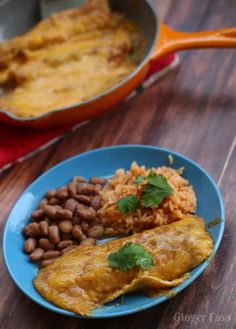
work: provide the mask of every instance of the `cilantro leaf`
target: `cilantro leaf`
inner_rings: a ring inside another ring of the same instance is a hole
[[[123,246],[116,252],[115,253],[111,253],[108,257],[108,262],[111,267],[124,271],[128,270],[136,266],[140,266],[143,270],[147,270],[150,267],[154,265],[153,259],[151,254],[144,249],[142,245],[136,243],[128,242]]]
[[[142,197],[141,204],[143,207],[147,207],[154,208],[158,206],[161,202],[163,198],[159,195],[157,188],[157,187],[150,185],[151,186],[146,186],[142,191]]]
[[[138,186],[142,185],[143,181],[144,182],[146,178],[145,176],[137,176],[135,180],[135,182]]]
[[[117,201],[117,206],[120,213],[123,214],[135,212],[138,206],[138,199],[136,195],[131,195],[122,198]]]
[[[154,208],[158,206],[165,198],[170,196],[173,194],[173,190],[171,186],[168,183],[165,177],[161,174],[157,174],[153,172],[150,172],[148,176],[147,181],[148,182],[146,186],[142,191],[142,198],[141,203],[143,207],[149,207]]]
[[[147,183],[151,185],[157,186],[158,184],[158,180],[159,178],[158,179],[159,174],[158,176],[155,172],[151,171],[150,172],[147,177]]]
[[[153,260],[150,256],[146,257],[148,256],[141,258],[137,260],[137,265],[139,265],[143,270],[147,270],[149,268],[154,265]]]
[[[129,245],[127,244],[121,248],[118,252],[113,253],[108,256],[108,261],[110,266],[114,268],[121,269],[119,270],[125,271],[130,269],[136,266],[135,254],[131,252]]]

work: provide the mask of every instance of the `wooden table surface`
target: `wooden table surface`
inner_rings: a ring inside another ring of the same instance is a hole
[[[182,63],[180,67],[127,103],[121,104],[105,115],[85,125],[42,152],[7,171],[0,178],[0,221],[2,231],[9,211],[23,190],[40,174],[64,159],[87,150],[104,146],[120,144],[139,144],[156,145],[174,150],[191,158],[205,168],[218,184],[223,194],[226,210],[226,226],[223,240],[217,253],[207,270],[189,287],[172,299],[154,308],[129,316],[104,320],[86,320],[71,318],[52,313],[35,304],[18,290],[10,278],[3,263],[2,253],[0,263],[0,329],[33,329],[78,328],[82,329],[131,328],[139,329],[190,328],[236,328],[236,293],[235,289],[236,275],[235,261],[236,249],[236,209],[235,205],[236,191],[236,96],[235,92],[236,78],[236,50],[224,50],[202,50],[186,52],[181,54]],[[236,25],[236,0],[217,1],[213,0],[191,0],[187,1],[159,0],[157,6],[161,17],[171,26],[181,30],[190,31],[218,28]]]

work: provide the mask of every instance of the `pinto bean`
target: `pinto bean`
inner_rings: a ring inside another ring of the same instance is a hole
[[[56,195],[59,200],[64,200],[69,196],[68,189],[66,186],[63,186],[58,190]]]
[[[57,209],[56,217],[57,215],[57,219],[61,220],[72,219],[73,214],[72,213],[70,210],[62,209],[58,210]]]
[[[44,210],[42,209],[38,209],[34,211],[31,213],[31,216],[34,221],[35,220],[40,220],[44,215]]]
[[[35,250],[35,249],[37,245],[37,240],[33,238],[29,238],[25,241],[24,246],[24,250],[26,253],[30,253]]]
[[[41,232],[43,236],[47,236],[48,235],[49,225],[47,221],[42,221],[39,223]]]
[[[96,211],[91,207],[87,207],[85,208],[77,209],[77,214],[83,219],[87,221],[92,221],[96,219]]]
[[[94,196],[91,201],[91,207],[95,209],[95,210],[99,210],[97,209],[101,208],[101,200],[99,196]]]
[[[76,214],[78,210],[85,209],[88,207],[83,204],[79,203],[77,203],[76,212]]]
[[[77,194],[85,195],[89,195],[94,194],[94,192],[95,186],[93,184],[87,183],[78,183],[77,186]]]
[[[60,238],[59,229],[57,225],[51,225],[49,228],[49,236],[50,240],[52,243],[56,243],[60,242]]]
[[[64,240],[60,242],[57,244],[58,249],[61,250],[73,245],[73,241],[71,240]]]
[[[68,186],[68,190],[69,194],[71,197],[75,197],[77,192],[77,183],[76,181],[72,181]]]
[[[87,184],[87,194],[94,194],[95,190],[95,188],[94,184],[89,184],[91,183]]]
[[[57,210],[58,210],[56,206],[48,205],[47,204],[44,208],[44,211],[46,215],[47,216],[52,219],[56,219],[57,217]]]
[[[90,205],[91,200],[89,196],[87,195],[76,195],[75,198],[77,201],[81,203],[86,205]]]
[[[54,198],[56,196],[57,192],[55,189],[53,189],[49,190],[46,194],[46,198],[49,199]]]
[[[55,259],[46,259],[42,261],[40,265],[41,268],[44,268],[53,263]]]
[[[54,259],[56,258],[60,255],[60,251],[56,250],[49,250],[45,252],[44,253],[42,257],[43,260],[48,259]]]
[[[61,221],[59,224],[59,227],[62,232],[65,233],[70,233],[72,230],[73,226],[71,221],[69,220],[63,220],[65,221]]]
[[[96,240],[94,238],[90,237],[86,239],[84,239],[84,240],[80,242],[80,246],[81,245],[85,246],[96,245]]]
[[[67,210],[71,211],[73,215],[74,211],[75,212],[77,205],[77,201],[72,198],[69,199],[65,202],[64,209]]]
[[[84,195],[85,193],[85,195],[88,194],[87,188],[88,184],[87,183],[79,182],[77,185],[77,193],[80,194]]]
[[[57,200],[59,199],[55,197],[50,199],[49,198],[48,204],[51,205],[59,205],[60,204],[60,200]]]
[[[80,241],[86,238],[86,237],[83,232],[80,226],[79,225],[75,225],[72,230],[72,234],[75,239]]]
[[[98,238],[102,236],[103,236],[104,232],[104,227],[101,225],[95,225],[91,227],[90,227],[87,232],[87,235],[90,237],[94,238]]]
[[[26,236],[33,237],[37,237],[41,235],[41,232],[39,224],[35,222],[29,224],[24,227],[23,232]]]
[[[33,250],[29,256],[30,261],[34,262],[40,260],[42,257],[44,253],[44,250],[41,248],[36,248],[34,251]]]
[[[39,239],[39,246],[45,250],[51,250],[55,249],[55,244],[50,241],[50,240],[46,238],[43,238]]]
[[[99,177],[93,176],[95,177],[91,177],[89,181],[90,183],[94,184],[105,185],[106,181],[107,180]]]

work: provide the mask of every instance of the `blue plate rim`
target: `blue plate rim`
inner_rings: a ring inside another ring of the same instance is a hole
[[[22,193],[18,198],[8,215],[4,228],[3,235],[3,259],[11,278],[18,288],[29,298],[37,304],[48,310],[67,316],[81,318],[93,319],[97,318],[97,319],[118,317],[127,315],[146,310],[170,299],[166,296],[160,297],[158,301],[154,300],[146,305],[142,306],[143,307],[137,306],[130,310],[125,310],[115,314],[92,314],[89,316],[80,316],[74,313],[55,306],[54,304],[46,305],[29,294],[18,283],[13,274],[6,258],[6,233],[8,228],[9,222],[8,220],[10,216],[17,204],[24,195],[45,176],[55,169],[63,166],[68,162],[76,158],[80,158],[91,154],[95,154],[104,151],[126,148],[149,149],[164,152],[168,155],[170,154],[178,157],[185,161],[189,162],[203,172],[212,184],[217,194],[217,196],[220,202],[221,217],[222,221],[220,224],[220,231],[217,240],[214,244],[213,250],[210,256],[202,263],[200,268],[191,277],[187,279],[181,284],[170,290],[177,294],[187,287],[200,276],[200,275],[207,267],[214,256],[221,242],[225,226],[225,212],[223,199],[220,190],[213,179],[201,165],[184,155],[166,148],[155,146],[140,144],[119,144],[121,145],[108,146],[87,151],[68,158],[51,167],[31,183]]]

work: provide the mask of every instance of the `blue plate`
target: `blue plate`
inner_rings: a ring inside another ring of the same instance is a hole
[[[50,310],[69,316],[76,316],[75,314],[55,306],[43,299],[34,288],[32,284],[32,279],[36,276],[37,270],[37,265],[29,262],[27,255],[23,253],[22,249],[24,240],[21,232],[23,227],[29,220],[30,214],[36,207],[46,192],[50,189],[59,187],[68,183],[74,175],[80,175],[88,178],[92,176],[98,176],[105,177],[113,175],[116,169],[120,168],[124,168],[128,169],[132,161],[136,160],[139,165],[146,165],[147,168],[155,166],[169,166],[168,159],[168,155],[172,154],[174,158],[174,168],[185,167],[184,177],[192,184],[197,196],[197,214],[203,217],[207,223],[216,218],[222,218],[223,221],[209,229],[214,241],[214,249],[210,260],[219,246],[223,234],[224,226],[224,210],[223,201],[219,191],[216,185],[209,175],[200,166],[189,159],[181,155],[168,150],[150,146],[134,145],[126,145],[103,148],[84,153],[69,159],[57,165],[41,176],[32,184],[25,191],[16,203],[10,214],[5,228],[3,240],[3,250],[5,262],[9,272],[16,284],[27,296],[40,305]],[[140,311],[151,307],[167,300],[166,296],[151,298],[145,296],[139,292],[126,295],[123,303],[118,299],[96,310],[92,313],[91,317],[96,318],[102,318],[120,316]],[[208,265],[209,259],[190,272],[190,278],[172,290],[177,294],[195,280]]]

